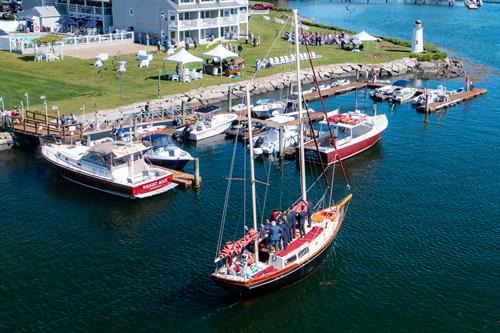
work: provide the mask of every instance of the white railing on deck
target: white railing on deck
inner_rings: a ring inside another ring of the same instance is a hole
[[[90,45],[96,45],[105,43],[122,42],[134,42],[134,32],[120,32],[118,33],[113,33],[96,35],[74,36],[68,36],[64,37],[63,42],[64,48],[72,48]],[[24,40],[20,40],[15,37],[10,37],[9,40],[10,52],[15,52],[25,54],[33,54],[35,50],[35,47],[32,41]],[[60,48],[61,44],[60,42],[56,48]]]
[[[170,23],[170,27],[175,28],[173,27],[178,27],[179,29],[202,28],[211,28],[219,26],[232,25],[236,25],[242,22],[246,22],[246,14],[232,15],[224,17],[210,18],[203,19],[185,20],[179,20],[178,22],[172,21]]]

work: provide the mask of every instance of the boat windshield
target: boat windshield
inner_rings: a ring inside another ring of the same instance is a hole
[[[108,168],[110,164],[110,156],[106,154],[101,154],[96,152],[90,151],[89,151],[82,157],[81,161],[100,166]]]
[[[154,149],[156,149],[169,146],[173,144],[173,142],[171,136],[165,135],[156,135],[156,136],[149,138],[151,137],[145,137],[143,140],[145,144],[146,145],[153,148]]]

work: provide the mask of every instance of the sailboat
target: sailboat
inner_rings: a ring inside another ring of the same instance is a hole
[[[215,270],[211,275],[212,279],[225,290],[244,296],[252,296],[270,290],[286,286],[307,276],[319,267],[329,252],[343,222],[352,194],[348,195],[336,204],[329,200],[325,200],[323,207],[309,207],[305,170],[304,145],[304,113],[302,99],[302,89],[300,79],[300,64],[297,60],[298,111],[299,119],[299,155],[300,177],[300,197],[287,209],[287,216],[292,216],[292,222],[296,214],[302,214],[308,210],[311,221],[310,227],[306,222],[304,233],[298,238],[296,234],[286,248],[270,243],[269,236],[265,228],[259,228],[257,224],[256,182],[253,158],[253,147],[249,148],[250,158],[250,177],[252,204],[252,214],[253,228],[248,229],[242,238],[233,242],[228,242],[222,245],[224,223],[221,224],[221,233],[219,237],[218,249],[215,260]],[[296,55],[299,55],[298,28],[299,24],[297,10],[293,11],[294,18]],[[247,114],[249,126],[249,142],[253,143],[251,107],[247,107]],[[246,103],[250,106],[250,93],[247,85]]]

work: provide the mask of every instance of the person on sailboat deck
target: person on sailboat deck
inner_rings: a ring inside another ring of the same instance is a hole
[[[279,214],[279,212],[277,208],[273,208],[275,209],[273,210],[271,216],[270,221],[276,221]]]
[[[307,202],[307,209],[308,227],[311,228],[312,226],[312,222],[313,206],[311,201],[309,199]]]
[[[283,215],[280,215],[278,218],[278,224],[281,229],[280,240],[281,244],[280,248],[285,251],[290,241],[289,238],[289,231],[287,228],[287,226],[283,217]]]
[[[271,227],[269,230],[268,238],[268,242],[269,252],[272,253],[272,248],[274,245],[275,251],[279,251],[279,243],[280,239],[281,229],[278,225],[277,227],[275,220],[271,222]]]
[[[286,220],[287,226],[289,233],[289,240],[291,241],[295,238],[295,234],[297,218],[297,214],[294,209],[289,209],[287,214],[286,216]]]
[[[306,207],[303,203],[301,206],[301,211],[299,215],[299,226],[300,238],[301,238],[305,237],[306,233],[305,232],[305,220],[308,214],[306,208]]]

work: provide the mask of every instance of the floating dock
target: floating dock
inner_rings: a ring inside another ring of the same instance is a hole
[[[451,107],[469,100],[487,93],[487,89],[475,89],[454,94],[450,95],[447,101],[441,102],[434,102],[429,104],[428,112],[435,112],[445,108]],[[416,109],[420,112],[425,113],[426,111],[426,106],[421,106]]]
[[[358,89],[366,88],[369,84],[365,82],[353,82],[348,84],[321,90],[321,96],[322,98],[343,94],[348,93]],[[317,100],[320,98],[318,92],[317,91],[303,95],[306,102],[309,102]]]

